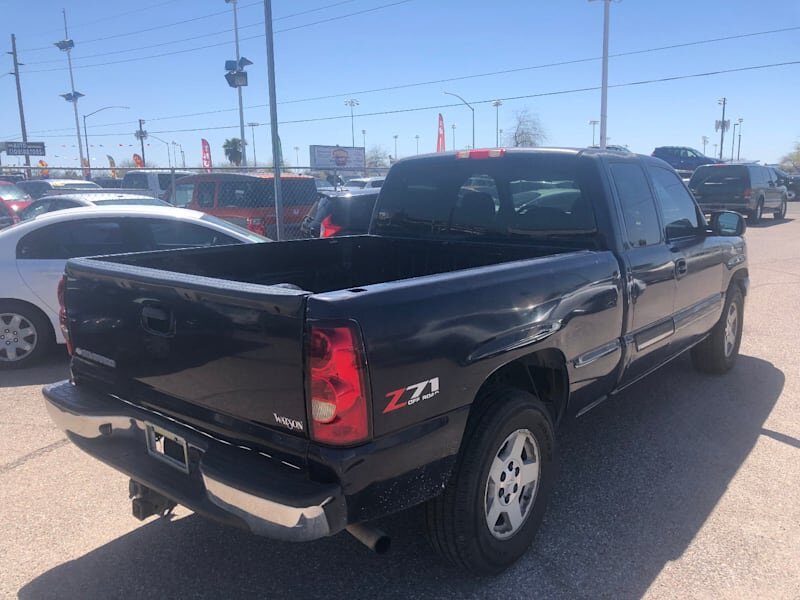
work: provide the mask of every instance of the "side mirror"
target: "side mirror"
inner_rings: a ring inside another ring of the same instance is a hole
[[[740,236],[744,234],[746,230],[746,223],[744,218],[741,214],[731,211],[719,211],[711,214],[710,221],[710,227],[711,231],[714,235],[725,236]]]

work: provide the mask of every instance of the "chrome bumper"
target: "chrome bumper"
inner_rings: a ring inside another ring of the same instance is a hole
[[[258,535],[287,541],[308,541],[338,533],[347,525],[345,500],[338,485],[316,483],[308,480],[305,474],[253,450],[232,445],[160,414],[139,407],[120,399],[63,381],[44,387],[43,392],[50,417],[72,442],[91,455],[178,503],[215,520],[243,527]],[[147,453],[145,430],[147,424],[156,425],[185,439],[190,451],[189,474],[182,472]]]

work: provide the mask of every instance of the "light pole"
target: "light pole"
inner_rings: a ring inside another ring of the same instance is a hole
[[[709,139],[708,137],[704,135],[701,139],[703,146],[703,154],[706,155],[706,148],[709,141]]]
[[[260,123],[254,122],[248,122],[247,124],[251,129],[251,135],[253,147],[253,167],[257,167],[256,153],[255,134],[255,127],[260,126]]]
[[[344,104],[350,108],[351,124],[351,146],[355,148],[354,127],[354,107],[359,105],[359,101],[356,99],[349,99],[345,100]]]
[[[599,121],[597,120],[589,120],[589,122],[588,122],[592,127],[592,146],[596,146],[595,137],[596,127],[599,123]]]
[[[69,38],[65,9],[62,9],[64,23],[65,39],[54,44],[60,50],[66,52],[68,61],[68,67],[70,78],[71,90],[68,94],[60,94],[66,101],[71,102],[73,106],[77,137],[79,156],[81,168],[84,164],[83,144],[80,133],[80,125],[78,113],[77,102],[83,95],[75,90],[71,56],[71,51],[74,46],[74,41]]]
[[[247,167],[245,129],[243,109],[242,88],[247,85],[246,75],[242,78],[238,79],[236,87],[237,88],[240,126],[241,150],[242,157],[241,162],[242,166]],[[240,58],[239,41],[238,14],[237,9],[237,0],[225,0],[225,2],[231,4],[233,9],[234,24],[235,44],[236,65],[239,73],[244,74],[243,67],[253,63],[245,59]]]
[[[722,107],[722,118],[719,124],[720,135],[719,152],[719,158],[721,161],[723,157],[724,139],[724,135],[726,127],[725,114],[727,100],[726,97],[721,98],[717,101]]]
[[[452,127],[452,143],[453,149],[455,152],[456,148],[455,137],[456,123],[453,123],[451,127]]]
[[[178,143],[173,140],[171,142],[173,157],[173,162],[176,168],[178,167],[177,153],[177,149]]]
[[[472,147],[475,148],[475,112],[473,107],[460,96],[454,93],[444,92],[444,94],[453,96],[457,98],[471,110],[472,114]]]
[[[712,146],[714,146],[714,156],[718,155],[717,154],[717,149],[719,145],[716,143]]]
[[[103,107],[85,115],[83,115],[83,124],[84,134],[86,149],[86,160],[89,167],[91,167],[90,160],[90,154],[88,138],[87,123],[86,118],[102,111],[115,108],[122,109],[128,109],[131,107],[125,106],[109,106]],[[91,171],[89,171],[89,177],[91,177]]]
[[[736,134],[736,129],[739,125],[738,123],[734,123],[733,125],[733,129],[731,139],[731,161],[733,161],[735,157],[735,153],[734,152],[735,148]]]
[[[363,145],[363,146],[366,150],[366,130],[364,129],[362,129]]]
[[[605,150],[607,143],[607,103],[608,81],[608,60],[610,5],[611,0],[602,0],[604,7],[603,38],[602,70],[601,91],[600,137],[600,149]]]
[[[397,142],[398,136],[396,133],[393,137],[394,139],[394,160],[397,161],[398,157],[398,153]]]
[[[180,149],[181,159],[182,168],[186,168],[185,159],[185,154],[184,152],[181,144],[177,142],[174,141],[172,142],[173,146],[173,152],[175,147],[176,147]],[[177,156],[175,162],[177,168]]]
[[[737,160],[740,160],[741,142],[741,135],[743,118],[738,118],[739,130],[738,144],[737,153]]]
[[[296,166],[299,166],[299,148],[300,147],[296,146],[294,148],[296,155]]]
[[[500,147],[500,139],[499,118],[499,110],[500,106],[504,103],[499,99],[492,102],[492,106],[496,108],[496,147]]]
[[[171,170],[172,168],[172,162],[170,152],[170,146],[168,142],[156,136],[151,133],[148,133],[148,136],[153,138],[158,141],[164,143],[167,149],[168,166]]]
[[[417,134],[416,136],[415,134],[416,146],[416,153],[418,156],[419,152],[419,140],[420,136]]]

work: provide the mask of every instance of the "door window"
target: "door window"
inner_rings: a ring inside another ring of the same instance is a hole
[[[678,177],[671,171],[657,167],[650,167],[649,171],[651,175],[656,196],[660,204],[662,219],[665,225],[666,237],[670,239],[696,235],[699,227],[698,213],[694,202]]]
[[[198,206],[202,208],[214,208],[215,183],[211,182],[202,182],[197,185],[197,192]]]
[[[130,189],[148,189],[148,184],[147,175],[144,173],[128,173],[123,177],[122,187]]]
[[[655,202],[644,172],[637,163],[614,163],[609,166],[619,198],[629,242],[633,247],[640,247],[658,244],[662,238]]]
[[[167,249],[232,244],[241,243],[236,239],[210,228],[174,220],[159,219],[142,220],[140,226],[145,228],[145,239],[151,240],[153,249]]]
[[[186,184],[180,184],[176,185],[176,189],[173,200],[173,204],[178,207],[186,207],[192,201],[192,197],[194,190],[194,183],[188,183]]]
[[[18,259],[30,259],[51,260],[87,256],[121,253],[129,250],[124,238],[120,223],[110,220],[93,219],[82,221],[71,221],[54,224],[37,230],[25,236],[18,242],[16,255]]]

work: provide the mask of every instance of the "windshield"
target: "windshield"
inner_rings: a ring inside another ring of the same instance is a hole
[[[157,206],[171,206],[170,204],[158,199],[150,197],[145,197],[141,198],[128,198],[106,199],[93,201],[94,204],[99,205],[134,205]]]
[[[52,187],[58,187],[72,189],[98,189],[102,187],[96,183],[85,181],[76,181],[74,182],[57,183]]]
[[[374,233],[385,235],[444,238],[485,237],[497,238],[532,237],[548,237],[560,234],[590,233],[595,231],[595,220],[590,198],[585,194],[578,173],[576,155],[517,155],[480,160],[443,157],[439,160],[409,161],[395,166],[381,189]]]
[[[350,180],[345,183],[346,187],[355,188],[362,188],[366,187],[367,183],[366,181],[354,179],[355,180]]]
[[[272,241],[271,239],[254,233],[244,228],[209,214],[204,214],[201,218],[201,220],[218,225],[232,232],[234,232],[254,242],[265,242]]]
[[[25,192],[15,185],[11,184],[6,185],[0,185],[0,198],[1,198],[7,201],[16,200],[31,200],[30,196]]]

